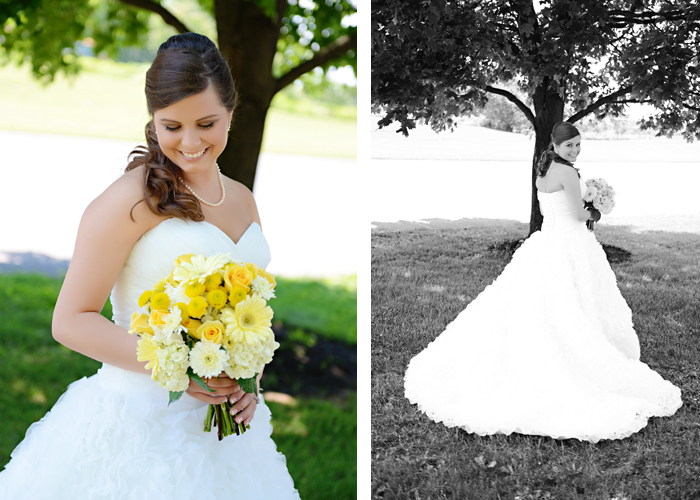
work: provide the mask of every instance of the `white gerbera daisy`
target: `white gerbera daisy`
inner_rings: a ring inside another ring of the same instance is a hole
[[[266,278],[258,276],[251,281],[251,287],[253,294],[258,296],[265,300],[269,300],[271,298],[275,298],[274,287]]]
[[[190,352],[190,364],[194,372],[201,377],[214,377],[218,375],[225,369],[228,364],[229,359],[229,355],[220,345],[209,341],[203,340],[196,343],[194,347]]]
[[[173,271],[173,279],[182,286],[195,282],[204,283],[207,276],[212,274],[220,269],[229,261],[229,257],[225,254],[215,254],[209,257],[200,254],[193,257],[190,262],[183,262]]]

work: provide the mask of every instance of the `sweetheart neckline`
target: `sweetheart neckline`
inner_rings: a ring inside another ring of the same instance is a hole
[[[254,225],[260,226],[256,221],[252,221],[239,238],[238,241],[234,241],[227,233],[217,226],[205,220],[201,221],[193,221],[189,220],[185,221],[176,217],[172,217],[163,220],[155,226],[147,231],[142,235],[142,238],[149,233],[157,228],[162,224],[170,220],[178,220],[183,222],[192,223],[204,223],[214,228],[236,247],[239,244]]]

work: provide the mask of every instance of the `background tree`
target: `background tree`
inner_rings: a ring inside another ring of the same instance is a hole
[[[553,124],[560,121],[576,122],[591,113],[599,118],[622,115],[627,103],[648,103],[655,110],[639,122],[641,127],[655,129],[660,136],[681,133],[688,140],[700,137],[700,91],[698,58],[700,7],[692,0],[660,1],[634,0],[556,0],[536,2],[529,0],[431,0],[406,2],[402,0],[377,0],[372,2],[372,102],[374,111],[383,112],[380,128],[396,121],[405,136],[418,120],[429,124],[437,131],[453,127],[455,117],[473,113],[485,104],[490,94],[504,96],[521,111],[533,127],[536,138],[532,161],[532,196],[530,233],[540,228],[542,221],[534,185],[536,160],[548,145]],[[529,98],[524,101],[502,86],[511,81]]]
[[[226,149],[222,155],[220,165],[225,174],[242,182],[252,189],[268,110],[275,94],[306,73],[318,67],[325,69],[332,65],[337,67],[349,65],[356,69],[356,28],[349,18],[357,11],[351,0],[197,0],[201,8],[212,15],[216,22],[219,49],[228,62],[239,93],[239,102],[231,129],[229,142],[233,146]],[[0,57],[18,62],[29,61],[36,78],[49,83],[58,72],[75,75],[80,68],[76,55],[76,42],[88,37],[93,38],[95,53],[104,51],[114,57],[122,47],[144,45],[150,15],[155,14],[180,33],[189,31],[186,19],[179,19],[162,4],[153,0],[96,0],[88,2],[72,0],[19,0],[0,3]]]

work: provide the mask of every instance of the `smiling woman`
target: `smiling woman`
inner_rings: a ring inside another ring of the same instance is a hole
[[[231,258],[265,269],[271,259],[253,195],[245,186],[221,175],[216,161],[225,148],[237,94],[227,65],[209,38],[192,33],[172,37],[161,46],[145,80],[148,111],[153,117],[146,126],[147,146],[135,149],[125,173],[87,207],[80,224],[74,254],[54,311],[52,329],[56,341],[104,364],[95,376],[75,382],[42,420],[32,426],[0,476],[0,498],[127,498],[138,492],[144,498],[224,498],[233,495],[250,498],[299,499],[284,459],[271,439],[271,414],[260,391],[260,372],[247,393],[224,372],[205,380],[209,390],[184,377],[185,395],[167,406],[168,394],[148,375],[143,358],[136,358],[137,337],[127,334],[142,293],[169,274],[177,257],[187,254],[229,254]],[[236,421],[251,428],[243,435],[219,440],[201,430],[209,404],[219,405],[228,400]],[[99,315],[111,291],[114,323]],[[170,373],[167,354],[155,356],[157,369]],[[177,329],[167,343],[181,349],[187,348]],[[149,322],[154,331],[161,327]]]

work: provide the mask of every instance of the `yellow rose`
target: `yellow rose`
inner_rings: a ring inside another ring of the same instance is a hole
[[[229,301],[232,306],[234,306],[246,298],[249,291],[249,287],[245,287],[240,285],[236,285],[232,287],[232,288],[229,294]]]
[[[240,285],[244,287],[248,287],[253,279],[253,273],[246,267],[234,264],[226,266],[224,270],[224,279],[226,284],[226,288],[229,292],[234,285]]]
[[[246,262],[245,267],[251,271],[253,275],[259,270],[258,266],[252,263],[247,263]]]
[[[207,321],[200,326],[197,330],[197,334],[200,338],[204,339],[220,344],[222,340],[224,333],[225,328],[223,324],[219,321]]]
[[[187,329],[187,333],[191,336],[199,340],[202,339],[200,335],[197,331],[202,324],[199,320],[187,317],[180,323]]]
[[[135,333],[140,334],[145,333],[150,334],[154,333],[153,329],[149,326],[149,316],[148,314],[136,312],[132,314],[130,327],[129,332],[131,334]]]
[[[164,317],[169,314],[169,312],[155,309],[154,308],[151,312],[149,319],[149,326],[154,327],[165,325]]]
[[[147,304],[150,299],[152,294],[152,290],[147,290],[139,297],[138,302],[139,307],[143,307]]]

